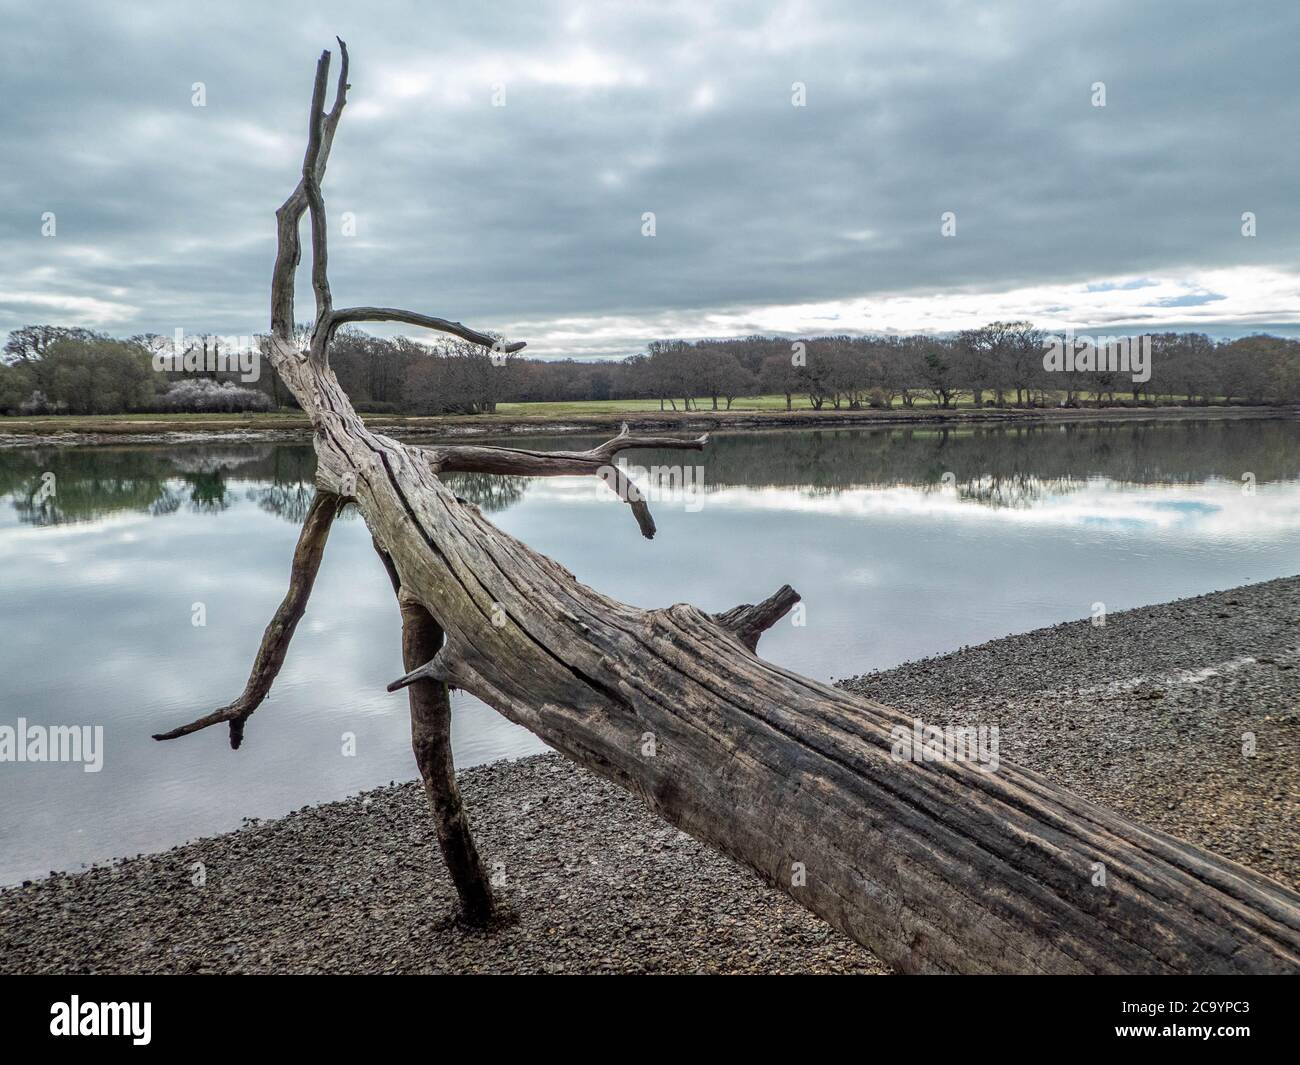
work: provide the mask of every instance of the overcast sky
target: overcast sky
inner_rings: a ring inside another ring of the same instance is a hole
[[[517,2],[110,3],[0,0],[6,42],[0,72],[0,333],[34,321],[82,325],[114,332],[255,334],[268,328],[268,281],[274,253],[273,212],[297,180],[316,55],[340,34],[352,50],[352,89],[325,179],[335,303],[401,305],[525,340],[534,354],[629,354],[654,338],[771,332],[946,331],[1014,315],[1051,327],[1188,324],[1228,333],[1300,321],[1300,3],[1288,2],[879,3]],[[942,213],[955,212],[956,235],[941,236]],[[1241,235],[1245,211],[1255,212],[1257,237]],[[655,237],[642,236],[644,212],[655,212]],[[792,106],[795,82],[806,86],[806,106]],[[44,213],[54,212],[56,235],[42,236]],[[355,216],[355,236],[341,234],[344,211]],[[193,106],[195,82],[203,82],[206,106]],[[1104,82],[1105,107],[1094,106],[1095,83]],[[310,306],[304,274],[298,307]]]

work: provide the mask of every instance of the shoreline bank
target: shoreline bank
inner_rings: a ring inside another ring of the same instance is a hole
[[[749,872],[651,815],[630,795],[554,754],[470,768],[459,777],[479,845],[514,920],[489,934],[466,931],[449,918],[455,907],[419,784],[397,784],[161,852],[0,891],[0,970],[23,972],[884,972],[878,960]],[[998,725],[1001,755],[1129,817],[1199,844],[1294,887],[1300,886],[1300,710],[1300,576],[1109,615],[1101,629],[1085,618],[840,682],[933,724]],[[1253,737],[1254,754],[1242,753],[1246,733]]]
[[[861,410],[634,412],[564,416],[473,415],[431,417],[362,415],[368,427],[399,439],[451,439],[523,435],[616,434],[625,422],[633,431],[690,433],[776,429],[826,429],[922,426],[1097,424],[1160,421],[1194,421],[1296,418],[1300,411],[1289,407],[1113,407],[1109,408],[1070,408],[954,410],[926,409]],[[60,446],[207,442],[310,442],[312,432],[305,416],[287,414],[244,417],[234,415],[182,420],[159,418],[69,417],[65,423],[58,418],[0,418],[0,447]]]

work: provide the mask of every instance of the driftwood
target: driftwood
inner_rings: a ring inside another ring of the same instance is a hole
[[[415,448],[366,429],[328,366],[329,337],[344,322],[389,320],[441,330],[502,352],[520,349],[451,321],[389,308],[333,309],[326,268],[326,222],[320,183],[347,92],[347,53],[341,42],[342,66],[331,110],[324,111],[330,54],[318,61],[301,182],[278,212],[279,248],[272,285],[271,360],[314,426],[320,496],[296,559],[293,582],[304,600],[325,537],[320,523],[339,498],[354,502],[372,532],[402,602],[407,674],[392,686],[411,688],[414,744],[451,870],[470,919],[483,920],[491,904],[451,775],[446,686],[466,689],[571,758],[633,791],[667,821],[739,860],[902,972],[1110,973],[1284,972],[1300,967],[1300,898],[1281,884],[1194,846],[1132,823],[1005,761],[992,773],[963,761],[896,760],[891,731],[914,723],[898,711],[765,663],[753,654],[759,637],[798,600],[788,587],[761,603],[711,615],[685,604],[644,611],[613,600],[579,583],[566,569],[498,529],[441,483],[438,473],[456,470],[534,476],[602,472],[615,452],[635,446],[702,448],[704,441],[623,435],[590,452],[552,453],[479,446]],[[287,623],[272,623],[245,698],[168,736],[228,720],[233,746],[278,666],[302,603],[291,591]],[[299,221],[310,213],[315,318],[306,352],[293,343],[294,268],[299,260]],[[645,535],[654,532],[645,503],[630,485],[611,484],[629,498]]]

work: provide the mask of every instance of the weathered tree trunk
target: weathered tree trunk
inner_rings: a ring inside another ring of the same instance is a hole
[[[416,448],[366,429],[328,366],[328,339],[339,322],[377,318],[439,329],[500,350],[518,350],[444,319],[389,309],[333,310],[325,270],[325,223],[319,183],[346,89],[346,52],[333,110],[322,111],[329,53],[319,63],[302,183],[279,213],[281,250],[273,283],[272,361],[314,424],[320,489],[353,500],[390,562],[410,610],[425,609],[447,636],[441,649],[390,687],[431,679],[471,692],[576,761],[633,791],[663,818],[739,860],[903,972],[1284,972],[1300,968],[1300,899],[1284,886],[1213,854],[1130,822],[1011,764],[987,773],[968,762],[898,760],[893,730],[912,731],[912,719],[874,702],[791,673],[755,657],[756,640],[798,599],[787,587],[762,604],[711,616],[686,603],[648,611],[621,604],[581,584],[563,567],[500,530],[447,489],[437,475],[452,469],[535,475],[588,472],[605,477],[614,452],[647,443],[627,433],[589,452],[539,453],[496,448]],[[311,209],[317,315],[308,352],[292,343],[293,267],[298,259],[297,220]],[[654,527],[634,486],[609,478],[607,483],[631,502],[647,538]]]

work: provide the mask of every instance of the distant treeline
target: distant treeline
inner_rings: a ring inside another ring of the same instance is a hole
[[[1300,402],[1300,341],[1263,334],[1222,342],[1199,333],[1158,333],[1119,360],[1099,336],[1094,351],[1047,364],[1044,359],[1053,336],[1026,322],[999,322],[950,337],[915,336],[782,338],[759,336],[721,340],[651,342],[644,353],[613,361],[543,360],[515,355],[504,357],[454,339],[425,344],[408,338],[382,339],[357,330],[340,331],[331,348],[331,364],[360,411],[386,413],[493,413],[500,402],[652,399],[663,409],[729,409],[737,398],[770,393],[817,408],[856,409],[902,404],[1034,406],[1177,403],[1286,404]],[[0,358],[0,414],[271,410],[294,404],[264,359],[255,359],[256,348],[237,350],[225,337],[188,337],[178,352],[173,341],[153,334],[120,339],[76,327],[27,326],[10,333]],[[1139,369],[1138,350],[1150,353]]]

